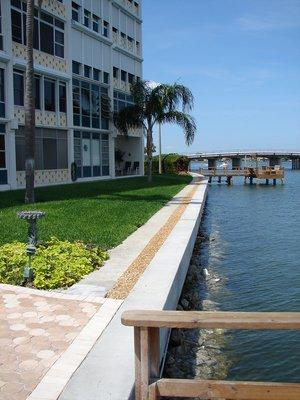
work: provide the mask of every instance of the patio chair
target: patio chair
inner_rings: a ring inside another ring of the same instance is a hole
[[[139,172],[139,163],[140,165],[139,161],[135,161],[133,164],[133,170],[135,174],[138,174]]]
[[[123,169],[124,174],[130,174],[131,172],[132,162],[130,161],[126,161],[125,164],[124,171]]]

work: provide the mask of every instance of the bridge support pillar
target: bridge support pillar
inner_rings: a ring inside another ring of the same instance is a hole
[[[250,185],[254,184],[253,183],[253,176],[250,176],[249,179]]]
[[[270,167],[274,167],[276,165],[281,165],[281,158],[279,157],[273,156],[269,158],[269,165]]]
[[[217,168],[216,167],[216,161],[218,160],[214,159],[208,159],[208,168],[209,170]]]
[[[218,179],[218,183],[221,183],[221,176],[219,176]]]
[[[276,179],[273,179],[273,185],[276,185]]]
[[[210,176],[208,180],[208,183],[211,183],[212,181],[212,177]]]
[[[293,158],[292,161],[292,169],[295,170],[299,170],[300,168],[300,158]]]
[[[226,181],[228,185],[232,185],[231,184],[232,177],[230,176],[228,176]]]
[[[235,157],[231,159],[232,161],[232,168],[233,170],[237,170],[241,169],[241,160],[242,162],[241,158],[237,157]]]
[[[269,183],[269,179],[266,179],[266,185],[270,184]]]

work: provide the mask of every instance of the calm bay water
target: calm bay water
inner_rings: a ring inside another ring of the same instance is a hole
[[[217,310],[246,311],[300,311],[300,171],[286,171],[285,185],[279,184],[275,187],[271,185],[244,185],[242,179],[235,179],[232,186],[212,184],[209,189],[205,216],[202,225],[203,232],[211,239],[203,243],[200,259],[201,264],[207,268],[210,274],[205,297],[216,305]],[[300,380],[300,331],[238,331],[226,333],[226,345],[222,350],[226,355],[229,364],[227,379],[240,380],[262,380],[295,382]]]

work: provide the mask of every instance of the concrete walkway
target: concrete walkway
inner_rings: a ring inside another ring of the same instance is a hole
[[[93,348],[72,377],[58,400],[128,400],[131,396],[134,383],[134,365],[133,332],[132,328],[122,326],[120,319],[123,311],[130,309],[175,309],[183,286],[200,223],[205,202],[207,187],[207,181],[197,182],[198,187],[177,224],[143,274],[129,295],[125,300]],[[171,214],[171,209],[177,206],[181,196],[191,189],[190,184],[177,197],[157,214],[141,229],[134,234],[136,240],[131,241],[131,237],[115,250],[116,260],[112,256],[111,265],[114,270],[111,275],[107,272],[106,290],[128,266],[151,238],[158,230]],[[163,355],[167,341],[167,331],[161,335],[161,355]],[[86,284],[95,285],[95,281],[86,281]],[[122,265],[121,269],[118,263]]]

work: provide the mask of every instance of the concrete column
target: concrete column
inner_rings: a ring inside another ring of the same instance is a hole
[[[292,161],[292,169],[295,170],[299,170],[300,168],[300,158],[293,158]]]
[[[232,158],[232,169],[236,170],[241,169],[241,158],[237,157],[233,157],[235,158]]]
[[[276,165],[281,165],[281,159],[280,157],[272,156],[273,157],[269,157],[269,165],[270,167],[274,167]]]
[[[216,159],[208,159],[208,169],[215,169],[216,167]]]

